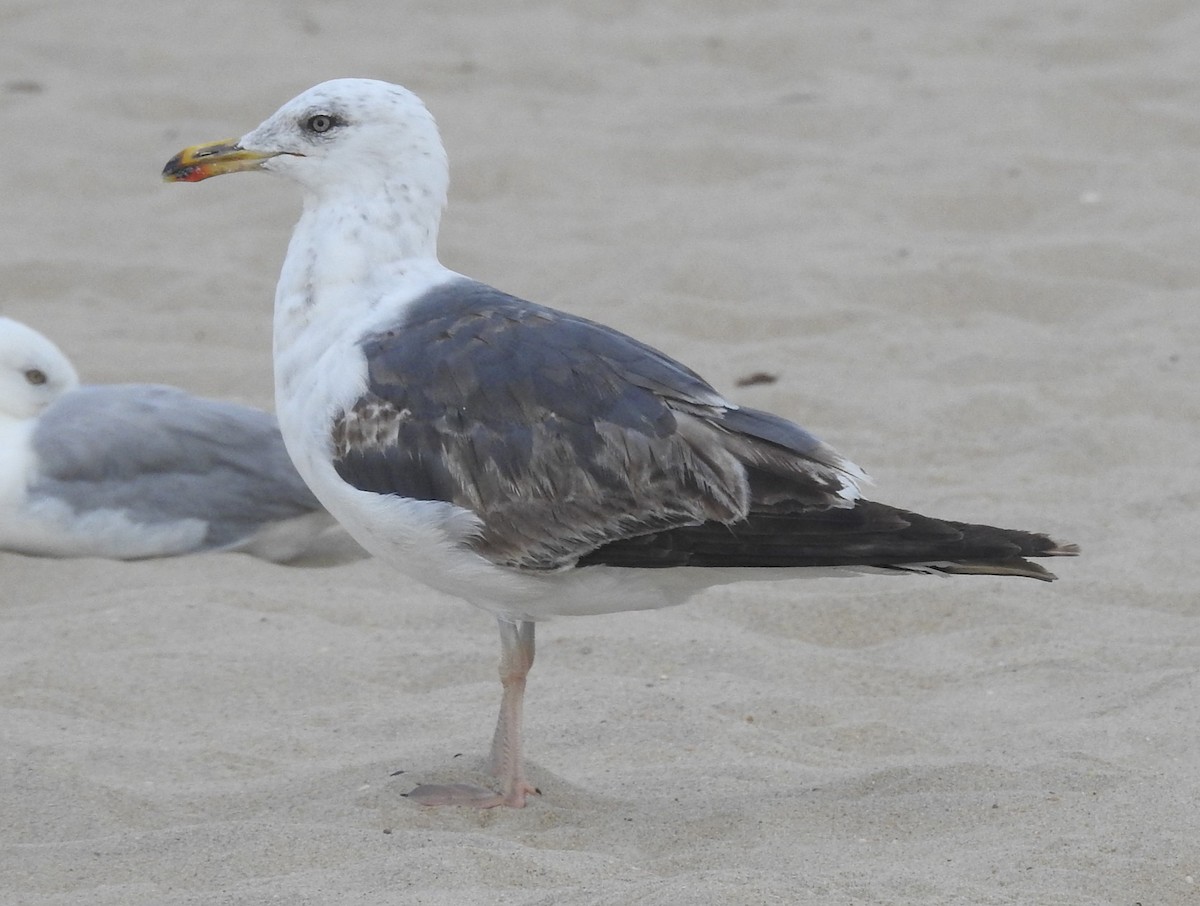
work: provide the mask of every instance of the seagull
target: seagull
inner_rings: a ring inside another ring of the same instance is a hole
[[[422,805],[523,806],[536,791],[523,770],[521,721],[536,622],[554,616],[610,613],[675,605],[706,588],[743,579],[789,578],[836,569],[1055,578],[1028,558],[1074,555],[1079,549],[1040,534],[936,519],[862,499],[863,470],[787,419],[730,402],[694,371],[650,346],[594,321],[518,298],[449,270],[438,261],[436,243],[448,186],[448,161],[435,123],[421,99],[402,86],[366,79],[337,79],[306,90],[241,138],[185,148],[164,166],[165,181],[195,182],[231,172],[262,170],[299,185],[304,203],[282,267],[275,298],[273,348],[277,410],[287,450],[316,496],[365,548],[413,577],[492,613],[500,627],[502,701],[488,765],[498,790],[464,784],[422,784],[407,795]]]
[[[291,466],[274,417],[258,409],[196,397],[174,387],[147,384],[81,385],[73,364],[50,339],[23,323],[0,316],[0,548],[25,554],[53,557],[96,557],[129,560],[220,550],[243,551],[273,561],[285,562],[309,553],[318,538],[337,526]]]

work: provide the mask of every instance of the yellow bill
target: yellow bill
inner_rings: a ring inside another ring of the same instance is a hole
[[[253,152],[240,147],[236,138],[184,148],[165,165],[162,176],[164,181],[195,182],[223,174],[257,169],[268,159],[278,156],[279,152]]]

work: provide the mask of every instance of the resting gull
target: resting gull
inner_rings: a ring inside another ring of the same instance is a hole
[[[550,617],[655,608],[681,602],[700,589],[744,578],[789,578],[827,567],[1054,578],[1025,557],[1070,555],[1078,549],[1038,534],[935,519],[861,499],[862,471],[799,426],[769,413],[734,405],[688,368],[635,339],[589,320],[529,302],[452,272],[438,262],[435,246],[449,178],[446,156],[434,121],[419,98],[402,87],[373,80],[345,79],[323,83],[299,95],[242,138],[184,149],[165,166],[164,179],[189,183],[236,171],[265,170],[298,182],[304,201],[277,287],[273,335],[277,409],[286,446],[304,480],[364,547],[424,582],[494,613],[500,625],[502,701],[489,764],[500,791],[457,784],[419,786],[408,795],[423,804],[522,807],[533,790],[522,768],[521,715],[526,677],[534,657],[534,622]]]
[[[335,523],[298,476],[286,453],[274,417],[257,409],[192,396],[175,387],[141,384],[80,386],[75,368],[55,344],[32,328],[9,318],[0,318],[0,548],[38,556],[134,559],[177,555],[209,550],[238,550],[280,562],[302,556]]]

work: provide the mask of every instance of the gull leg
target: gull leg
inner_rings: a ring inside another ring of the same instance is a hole
[[[512,622],[500,619],[499,624],[502,645],[500,676],[503,690],[501,706],[490,755],[490,772],[503,783],[501,792],[465,784],[420,785],[407,796],[422,805],[463,805],[481,808],[504,806],[520,808],[525,805],[527,795],[539,792],[525,778],[523,769],[522,738],[523,699],[527,675],[535,658],[534,623],[530,621]]]
[[[527,675],[534,661],[535,649],[535,625],[531,620],[514,623],[501,620],[499,624],[502,644],[500,675],[503,690],[501,706],[490,755],[490,770],[493,775],[502,781],[504,804],[516,807],[524,807],[526,795],[539,792],[524,778],[522,733],[523,701]]]

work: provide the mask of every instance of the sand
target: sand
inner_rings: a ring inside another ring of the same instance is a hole
[[[270,407],[269,303],[299,201],[283,183],[247,175],[190,186],[160,184],[160,166],[183,145],[242,134],[300,90],[331,76],[366,75],[407,83],[439,117],[453,166],[442,250],[446,264],[510,291],[614,324],[689,362],[738,400],[795,418],[869,470],[875,498],[941,515],[1046,531],[1084,546],[1084,558],[1054,563],[1062,581],[874,577],[726,587],[676,610],[545,623],[528,696],[528,753],[543,796],[523,811],[420,810],[402,797],[418,781],[477,770],[498,704],[496,629],[486,616],[369,560],[330,568],[286,568],[231,554],[133,564],[0,557],[0,902],[26,904],[983,904],[1188,904],[1200,897],[1200,583],[1193,557],[1200,530],[1200,298],[1200,9],[1193,2],[759,2],[394,4],[389,2],[0,3],[0,310],[52,336],[91,381],[164,381],[201,393]],[[737,380],[761,370],[778,380],[737,389]]]

